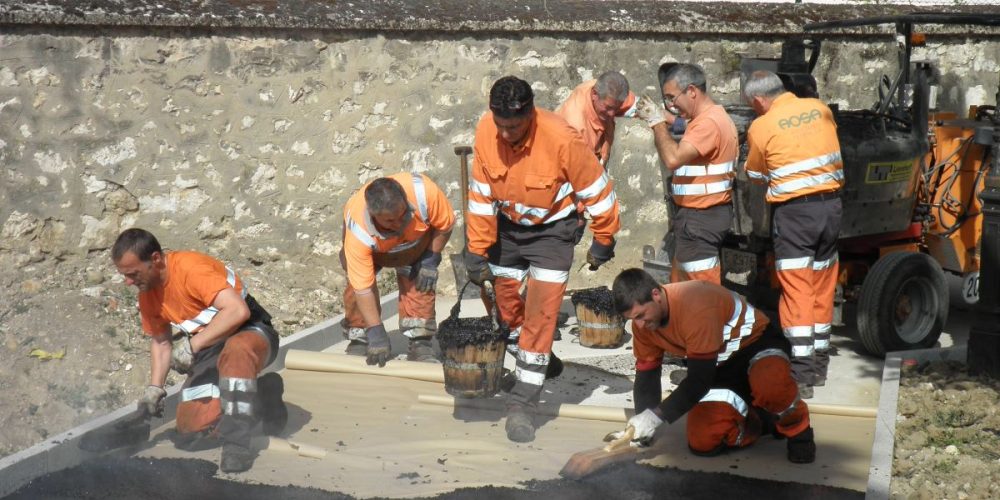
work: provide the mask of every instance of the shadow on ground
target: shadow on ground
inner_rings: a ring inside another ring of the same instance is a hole
[[[123,499],[174,500],[186,498],[202,498],[244,500],[272,500],[276,498],[293,500],[344,499],[355,498],[339,493],[301,487],[246,484],[227,480],[217,476],[217,465],[208,461],[193,459],[120,459],[100,458],[79,466],[40,477],[11,495],[8,499]],[[685,471],[669,468],[663,469],[634,464],[629,464],[597,473],[580,481],[560,480],[526,482],[524,489],[493,487],[465,488],[430,498],[453,500],[505,499],[590,500],[660,498],[699,498],[840,499],[860,499],[863,492],[821,486],[753,479],[728,474]]]

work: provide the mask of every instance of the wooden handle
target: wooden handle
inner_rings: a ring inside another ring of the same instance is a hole
[[[613,440],[604,446],[604,451],[609,452],[613,451],[625,445],[629,445],[629,442],[633,439],[635,432],[635,428],[630,425],[626,429],[623,435],[619,438]]]
[[[462,201],[462,205],[461,209],[463,217],[463,221],[467,221],[468,195],[469,184],[468,161],[468,155],[472,153],[472,148],[469,146],[456,146],[454,149],[455,154],[459,156],[460,162],[460,172]]]

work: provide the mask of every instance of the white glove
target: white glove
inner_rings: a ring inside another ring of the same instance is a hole
[[[163,400],[166,395],[166,391],[161,387],[153,385],[146,386],[143,396],[138,400],[138,410],[148,416],[161,416],[164,409],[164,405]]]
[[[637,446],[641,447],[648,446],[651,441],[656,429],[664,421],[651,409],[646,409],[645,411],[630,418],[627,425],[634,428],[634,434],[630,445]]]
[[[193,365],[193,360],[194,356],[189,337],[186,334],[173,342],[171,357],[171,367],[175,370],[181,373],[188,373]]]
[[[645,120],[650,127],[663,123],[667,121],[666,113],[662,106],[647,95],[643,95],[639,100],[636,112],[636,117]]]

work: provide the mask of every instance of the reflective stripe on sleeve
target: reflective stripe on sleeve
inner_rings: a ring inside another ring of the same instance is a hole
[[[593,184],[576,193],[579,200],[585,200],[593,198],[599,195],[609,183],[609,177],[607,173],[603,173]]]
[[[613,207],[616,200],[616,195],[613,190],[608,196],[592,205],[586,206],[587,211],[594,217],[599,216],[611,209]]]
[[[491,203],[483,203],[470,200],[468,206],[469,213],[481,216],[495,216],[497,212],[497,209],[495,205]]]

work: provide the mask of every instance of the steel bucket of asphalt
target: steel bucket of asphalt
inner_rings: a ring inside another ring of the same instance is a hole
[[[624,319],[615,310],[610,290],[604,286],[575,291],[571,296],[571,301],[575,307],[578,324],[579,340],[582,346],[594,348],[617,348],[622,344],[624,337]]]

